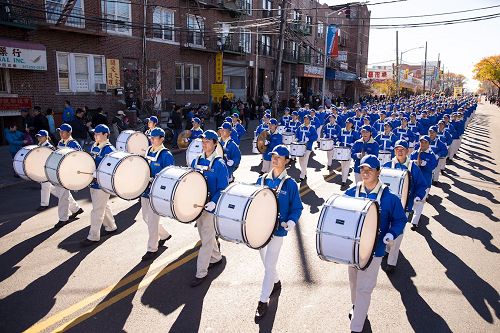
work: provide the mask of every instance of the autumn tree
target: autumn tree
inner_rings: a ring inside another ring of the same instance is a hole
[[[473,70],[474,74],[474,79],[482,82],[489,81],[498,88],[498,96],[500,96],[500,55],[497,55],[484,58],[478,63],[475,66]]]

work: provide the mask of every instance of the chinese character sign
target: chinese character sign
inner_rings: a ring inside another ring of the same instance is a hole
[[[113,89],[121,87],[120,70],[120,63],[118,59],[107,59],[106,61],[107,79],[107,85],[108,89]]]
[[[17,41],[6,39],[0,39],[0,68],[7,68],[29,70],[47,71],[46,49],[42,44],[28,43],[30,42]]]
[[[215,68],[215,82],[218,83],[222,83],[223,79],[223,57],[222,52],[218,52],[216,55]]]

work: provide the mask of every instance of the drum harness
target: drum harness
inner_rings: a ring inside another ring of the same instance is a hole
[[[378,204],[379,206],[379,212],[381,212],[381,203],[380,201],[384,191],[388,186],[382,183],[377,193],[377,196],[375,200]],[[362,182],[359,182],[356,186],[355,198],[363,198],[361,197],[360,196],[360,191],[362,186]],[[366,198],[368,198],[367,196]]]
[[[145,157],[148,161],[152,162],[156,162],[161,152],[162,151],[168,149],[162,145],[162,146],[158,151],[154,152],[156,154],[153,156],[149,156],[149,154],[151,151],[152,146],[148,148],[147,153]]]
[[[286,175],[282,177],[279,184],[276,189],[271,188],[269,187],[274,193],[277,199],[278,199],[282,187],[287,179],[291,178],[290,176],[286,174]],[[262,175],[260,184],[262,188],[265,186],[265,180],[268,176],[271,173],[266,173]],[[280,217],[278,211],[278,221]]]
[[[223,158],[217,155],[212,159],[208,161],[210,161],[208,166],[204,166],[198,165],[200,158],[203,154],[203,153],[199,155],[198,156],[195,161],[196,161],[194,169],[201,173],[203,176],[205,172],[212,170],[212,167],[216,160],[221,159]],[[209,190],[207,196],[210,196],[210,192]]]

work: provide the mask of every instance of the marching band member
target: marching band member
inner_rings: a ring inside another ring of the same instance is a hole
[[[329,121],[325,126],[324,124],[322,129],[323,137],[324,138],[330,139],[333,140],[335,144],[336,143],[340,134],[341,128],[337,125],[335,116],[331,113],[329,117]],[[327,151],[327,169],[331,168],[333,156],[333,149],[329,151]]]
[[[425,133],[423,128],[421,124],[418,122],[416,117],[417,117],[416,113],[411,113],[410,116],[410,120],[408,123],[408,128],[413,132],[415,139],[415,141],[417,141],[420,135]]]
[[[114,217],[108,202],[111,195],[101,189],[95,178],[90,187],[90,192],[92,204],[91,219],[89,234],[86,239],[82,241],[81,246],[90,246],[99,243],[100,239],[100,230],[102,225],[104,225],[106,236],[116,232],[117,228]],[[93,145],[90,150],[91,155],[94,159],[97,168],[104,157],[115,150],[109,141],[110,130],[107,125],[98,124],[93,131],[95,143]]]
[[[192,120],[192,124],[193,126],[191,130],[191,137],[184,139],[188,141],[185,142],[192,142],[192,141],[197,139],[198,138],[203,134],[203,130],[201,127],[201,119],[197,117],[194,117]]]
[[[141,199],[142,217],[148,228],[148,235],[147,251],[142,258],[143,261],[154,259],[158,254],[158,250],[159,246],[163,246],[165,242],[172,237],[164,227],[159,223],[160,217],[152,210],[149,199],[150,189],[150,185],[142,195]],[[148,148],[145,156],[149,163],[152,179],[163,169],[168,166],[174,165],[174,160],[173,156],[167,148],[165,148],[163,144],[165,136],[164,130],[160,128],[155,128],[150,132],[151,142],[151,146]]]
[[[430,139],[429,144],[432,151],[438,160],[437,166],[433,173],[432,180],[432,184],[436,185],[440,175],[440,171],[445,169],[446,165],[446,157],[448,154],[448,149],[445,143],[437,137],[437,133],[438,129],[437,126],[431,126],[429,129],[428,135]]]
[[[238,114],[237,113],[233,113],[231,119],[232,117],[232,121],[229,123],[232,125],[238,136],[238,141],[235,141],[236,144],[239,145],[241,140],[241,139],[246,132],[246,130],[244,126],[242,125]]]
[[[71,194],[70,190],[57,186],[56,193],[57,191],[58,203],[58,210],[59,222],[53,227],[57,229],[60,228],[69,223],[69,220],[73,220],[75,218],[80,214],[84,212],[83,210],[74,199]],[[61,148],[68,147],[77,150],[82,150],[82,149],[78,142],[71,137],[72,128],[69,124],[63,123],[60,127],[56,129],[59,132],[61,139],[58,143],[57,148]],[[71,216],[69,216],[69,212],[72,212]]]
[[[300,127],[301,123],[299,119],[299,114],[297,111],[293,111],[292,114],[292,118],[289,122],[286,128],[286,131],[295,133],[298,128]]]
[[[298,142],[306,143],[306,151],[303,157],[299,157],[299,162],[301,171],[299,179],[302,183],[307,177],[307,167],[313,143],[317,138],[317,133],[315,128],[311,125],[310,120],[310,115],[304,115],[304,122],[296,131],[296,138]]]
[[[156,116],[152,116],[148,118],[147,119],[147,126],[148,128],[145,133],[146,135],[149,139],[151,145],[151,132],[156,128],[159,121],[157,117]]]
[[[440,120],[438,123],[437,133],[437,137],[444,143],[445,143],[448,148],[449,149],[452,143],[453,139],[451,135],[447,129],[446,131],[444,120]]]
[[[423,175],[418,166],[416,166],[414,161],[410,160],[408,153],[408,142],[403,140],[398,140],[395,144],[395,156],[391,161],[386,163],[383,167],[401,170],[407,170],[410,174],[410,181],[409,192],[405,209],[407,213],[412,212],[413,208],[414,202],[420,202],[425,197],[427,185]],[[399,251],[403,237],[403,232],[401,235],[396,238],[389,251],[386,272],[390,273],[394,271],[396,266],[399,254]]]
[[[409,129],[408,124],[408,120],[406,117],[402,117],[401,120],[401,125],[392,131],[397,136],[397,140],[403,140],[409,142],[414,142],[415,138],[413,132]]]
[[[201,242],[201,247],[198,254],[196,275],[192,281],[190,286],[195,287],[201,284],[205,279],[208,273],[208,269],[217,264],[222,262],[222,257],[215,238],[216,234],[214,222],[214,214],[217,202],[221,193],[228,185],[228,171],[226,166],[221,157],[217,155],[216,148],[218,137],[217,133],[212,130],[206,130],[202,136],[203,146],[203,153],[192,161],[191,167],[202,172],[207,182],[209,196],[208,198],[209,202],[205,204],[203,212],[197,221],[197,226]]]
[[[228,170],[229,182],[232,182],[234,179],[233,174],[239,166],[241,159],[241,153],[239,147],[230,137],[232,127],[230,123],[225,122],[221,125],[220,130],[220,142],[223,148],[224,154],[224,159]]]
[[[265,270],[261,293],[255,315],[255,319],[260,319],[265,316],[268,309],[268,304],[271,294],[281,289],[281,284],[276,267],[278,260],[281,247],[285,236],[294,229],[302,213],[303,207],[300,197],[298,186],[287,174],[286,169],[286,165],[289,161],[290,153],[285,145],[277,145],[272,151],[272,168],[270,172],[261,176],[257,181],[256,184],[269,187],[275,191],[279,204],[279,225],[268,244],[263,248],[259,250],[261,258],[263,262]]]
[[[375,137],[377,132],[376,128],[372,126],[371,125],[371,120],[369,116],[367,115],[365,116],[363,116],[363,126],[366,125],[372,127],[372,131],[371,131],[373,136]]]
[[[352,119],[354,123],[354,129],[359,132],[362,126],[363,126],[363,122],[361,109],[357,108],[356,107],[355,114],[355,115]]]
[[[40,205],[37,209],[38,212],[43,211],[47,209],[49,205],[50,199],[50,194],[52,193],[57,197],[58,192],[54,186],[48,181],[41,183],[41,198]],[[54,146],[50,143],[50,137],[48,131],[44,130],[40,130],[36,135],[38,142],[38,146],[43,147],[47,147],[53,150],[55,150]]]
[[[377,156],[379,151],[379,146],[377,142],[373,139],[371,131],[371,126],[362,126],[361,129],[361,139],[354,142],[351,152],[351,156],[355,163],[354,166],[355,183],[357,183],[361,180],[360,171],[360,161],[365,155],[370,154]]]
[[[413,216],[411,222],[412,225],[411,230],[413,231],[417,230],[421,214],[432,183],[432,174],[433,170],[437,167],[437,160],[435,155],[432,151],[429,145],[431,140],[428,135],[425,135],[420,138],[419,143],[411,154],[409,159],[416,161],[416,164],[420,169],[424,177],[427,187],[425,196],[419,200],[415,200],[414,203]]]
[[[263,160],[261,172],[264,173],[271,171],[271,155],[273,148],[281,144],[282,144],[282,136],[277,130],[278,122],[275,118],[271,118],[269,122],[269,130],[270,136],[268,141],[266,141],[266,151],[263,155]]]
[[[319,149],[319,140],[321,132],[321,128],[322,124],[319,119],[316,115],[316,111],[313,109],[311,109],[309,114],[310,118],[311,125],[314,127],[317,133],[317,136],[316,141]]]
[[[340,132],[338,142],[339,146],[352,148],[355,141],[359,139],[358,133],[353,130],[354,123],[351,117],[346,119],[345,126]],[[341,189],[345,190],[345,188],[349,173],[351,159],[345,161],[340,161],[341,165],[342,173],[342,180]]]
[[[362,181],[357,184],[346,191],[345,196],[368,198],[378,202],[380,206],[380,220],[379,235],[376,242],[375,251],[371,262],[367,269],[363,270],[357,270],[356,268],[349,266],[348,271],[351,294],[352,308],[348,318],[351,319],[350,328],[352,332],[362,332],[367,315],[371,299],[372,292],[376,285],[378,272],[385,250],[385,246],[402,234],[406,221],[406,217],[400,199],[388,189],[386,185],[382,184],[379,178],[380,172],[380,163],[376,155],[365,155],[361,160],[358,167],[361,171],[361,177]]]
[[[255,132],[255,137],[258,137],[260,133],[264,131],[269,129],[269,122],[271,118],[271,116],[270,115],[266,113],[263,117],[262,119],[262,123],[258,126]]]
[[[457,117],[457,113],[452,113],[452,121],[448,121],[448,128],[454,129],[450,131],[453,139],[450,148],[450,149],[449,157],[451,161],[460,148],[461,140],[461,136],[463,133],[465,129],[464,125],[458,121]]]
[[[286,127],[284,128],[288,128],[288,126],[291,120],[292,120],[292,116],[290,114],[290,108],[286,107],[285,107],[284,111],[284,115],[282,117],[280,121],[280,125]]]
[[[397,136],[392,132],[392,127],[391,122],[386,122],[383,133],[377,135],[374,140],[379,144],[379,151],[390,151],[393,158],[394,154],[394,146],[397,140]]]

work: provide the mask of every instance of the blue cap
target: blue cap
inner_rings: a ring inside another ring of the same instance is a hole
[[[35,135],[38,137],[48,137],[49,135],[49,133],[45,130],[41,130]]]
[[[270,124],[274,125],[278,125],[278,123],[277,119],[273,118],[271,119],[270,120]]]
[[[449,114],[445,114],[444,113],[443,118],[450,118]]]
[[[386,125],[391,127],[392,129],[393,126],[391,122],[388,121],[384,123],[384,126],[386,126]]]
[[[298,116],[299,115],[298,111],[294,111],[293,110],[292,115]]]
[[[401,120],[402,122],[403,120],[408,122],[408,118],[406,117],[402,117]]]
[[[149,122],[150,121],[156,124],[157,122],[158,124],[158,118],[156,116],[152,116],[149,118]]]
[[[236,118],[240,118],[239,117],[238,113],[234,113],[233,112],[232,117]]]
[[[201,136],[202,138],[210,140],[218,140],[218,136],[216,132],[213,130],[206,130]]]
[[[225,122],[218,128],[221,129],[225,129],[231,131],[232,131],[232,127],[231,123],[227,122]]]
[[[225,117],[224,121],[227,122],[232,122],[232,118],[230,117]]]
[[[265,112],[265,113],[270,115],[271,114],[271,110],[270,109],[266,109]]]
[[[425,114],[427,114],[427,112],[428,111],[424,110],[420,113]]]
[[[287,159],[289,159],[289,157],[290,153],[288,149],[285,145],[278,145],[272,150],[272,154],[275,154],[281,157],[283,157]]]
[[[441,120],[438,121],[438,124],[443,124],[444,125],[447,123],[445,121],[441,119]]]
[[[103,134],[108,133],[109,135],[110,131],[109,127],[103,124],[98,124],[92,131],[95,133],[99,133]]]
[[[397,140],[394,147],[396,148],[398,147],[402,147],[406,149],[408,149],[409,146],[407,141],[403,140]]]
[[[331,114],[327,117],[330,119],[331,118],[337,119],[336,118],[335,114]]]
[[[429,142],[431,141],[429,136],[427,135],[423,135],[425,136],[420,137],[419,141],[424,141],[422,140]]]
[[[380,167],[380,161],[379,161],[377,156],[369,154],[370,155],[366,155],[361,159],[360,163],[360,167],[366,166],[372,169],[379,169]]]
[[[437,133],[438,129],[437,126],[431,126],[429,129],[429,131],[433,131]]]
[[[150,118],[149,117],[144,119],[144,123],[148,124],[147,123],[149,122]]]
[[[60,126],[60,127],[55,130],[60,131],[72,132],[72,128],[70,124],[65,123]]]
[[[263,117],[264,118],[270,119],[271,118],[270,114],[266,113],[265,113]]]
[[[415,112],[411,112],[413,113],[410,113],[410,116],[416,117],[417,114]]]
[[[290,110],[290,108],[289,107],[285,107],[284,110],[284,112],[289,112]]]
[[[195,122],[199,124],[201,123],[201,119],[197,117],[194,117],[192,120],[192,122]]]
[[[306,118],[310,120],[311,120],[311,116],[309,115],[304,115],[303,119],[307,119]]]
[[[363,125],[360,129],[362,131],[367,131],[371,133],[372,129],[371,126],[367,125]]]
[[[346,123],[349,123],[354,124],[354,122],[352,118],[347,118],[346,121]]]
[[[150,132],[150,136],[153,137],[165,137],[165,131],[163,129],[159,128],[155,128]]]

